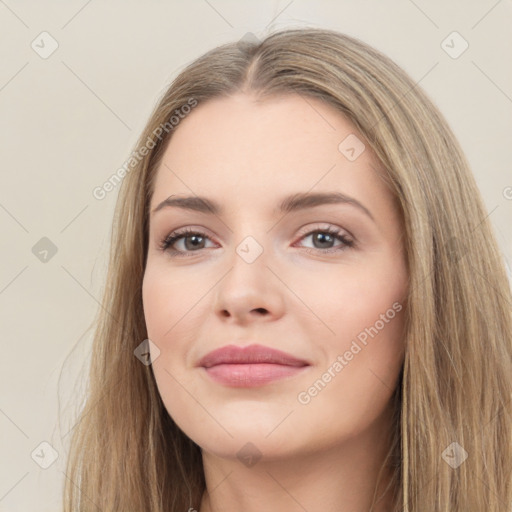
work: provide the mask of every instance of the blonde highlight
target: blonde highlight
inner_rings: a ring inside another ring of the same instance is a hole
[[[268,97],[295,94],[328,102],[357,127],[381,163],[403,219],[405,248],[409,278],[405,328],[406,356],[395,396],[395,430],[385,466],[393,469],[394,512],[436,511],[497,512],[508,510],[512,501],[512,339],[511,294],[502,256],[469,164],[445,120],[423,91],[390,59],[357,39],[329,30],[312,28],[277,31],[259,43],[229,43],[214,49],[194,61],[174,80],[153,111],[136,147],[142,146],[156,129],[168,122],[171,114],[194,98],[199,105],[211,99],[242,92],[254,95],[262,102]],[[169,416],[160,398],[151,367],[142,365],[132,352],[147,337],[141,293],[148,242],[148,218],[156,171],[176,125],[158,141],[122,181],[114,217],[108,269],[102,303],[95,324],[87,400],[72,433],[64,491],[64,511],[69,512],[96,510],[177,512],[199,507],[205,485],[200,448],[181,431]],[[453,442],[461,444],[470,456],[456,469],[443,461],[442,452]]]

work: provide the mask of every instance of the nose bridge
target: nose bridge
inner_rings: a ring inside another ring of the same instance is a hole
[[[229,270],[217,287],[215,309],[224,316],[233,316],[241,319],[253,311],[269,313],[273,316],[281,314],[283,299],[281,295],[282,291],[268,267],[271,257],[270,238],[265,231],[264,226],[260,225],[259,230],[251,229],[252,234],[243,234],[240,242],[234,246],[234,250],[228,263]]]
[[[249,265],[251,265],[258,261],[266,260],[269,250],[268,236],[259,232],[256,236],[250,235],[245,236],[240,243],[236,246],[235,251],[238,257],[244,262]]]
[[[268,275],[269,271],[267,267],[269,260],[270,253],[268,245],[261,234],[245,235],[240,242],[234,246],[234,250],[231,258],[229,262],[231,268],[227,277],[229,281],[237,287],[247,288],[246,293],[251,291],[262,290],[268,281]],[[237,294],[242,295],[244,290],[238,290]]]
[[[270,226],[268,220],[255,210],[241,205],[239,211],[246,210],[244,215],[239,214],[236,219],[230,223],[231,235],[234,242],[233,247],[234,251],[233,258],[231,262],[233,266],[236,262],[240,267],[244,263],[252,267],[257,262],[256,268],[262,270],[264,266],[260,268],[262,261],[268,262],[273,244],[271,240],[274,232],[269,229]]]

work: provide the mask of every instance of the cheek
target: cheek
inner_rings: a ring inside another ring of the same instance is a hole
[[[180,288],[180,283],[175,274],[171,276],[168,270],[157,264],[152,265],[148,264],[144,276],[142,287],[143,308],[148,337],[158,348],[159,352],[158,357],[153,356],[152,369],[159,393],[169,414],[176,419],[186,418],[192,413],[193,403],[188,394],[184,392],[183,385],[190,393],[195,393],[193,383],[187,381],[187,371],[182,362],[186,354],[186,348],[188,343],[186,327],[189,316],[193,314],[192,306],[197,300],[194,294],[190,292],[190,287]],[[187,427],[179,421],[178,425],[183,428]],[[184,294],[182,290],[189,291]]]
[[[321,336],[325,360],[319,361],[318,390],[312,389],[312,394],[321,394],[313,406],[319,412],[330,403],[339,403],[357,415],[373,415],[384,407],[395,389],[404,356],[404,331],[407,278],[405,269],[400,259],[375,258],[374,265],[354,266],[348,271],[342,269],[337,277],[330,277],[328,286],[320,293],[310,294],[311,303],[331,332]],[[302,329],[309,329],[306,321]]]
[[[144,277],[142,285],[142,294],[144,315],[149,339],[156,341],[164,328],[163,323],[169,307],[168,299],[171,299],[165,292],[166,288],[165,281],[157,278],[157,272],[153,272],[151,268],[147,268]]]
[[[319,419],[323,419],[326,438],[342,433],[348,436],[361,432],[377,421],[388,407],[389,402],[396,388],[403,360],[403,338],[404,308],[397,312],[393,309],[389,316],[394,316],[385,323],[376,322],[376,312],[381,312],[379,308],[359,312],[359,318],[347,318],[346,322],[338,319],[337,330],[342,333],[350,329],[355,335],[339,335],[334,342],[329,340],[327,363],[319,365],[319,371],[306,383],[297,397],[302,413],[301,417],[306,429],[317,429]],[[370,324],[366,323],[366,318],[372,319]]]
[[[383,382],[392,386],[395,376],[398,372],[403,359],[404,343],[403,337],[405,302],[405,277],[400,267],[392,270],[390,266],[385,270],[377,267],[373,270],[369,269],[363,274],[359,275],[355,273],[347,282],[346,294],[344,298],[344,313],[339,315],[335,328],[343,339],[349,341],[349,346],[344,347],[351,352],[358,352],[355,356],[361,364],[366,376],[378,381],[380,377]],[[359,353],[357,346],[361,348]]]
[[[197,288],[201,283],[186,277],[180,277],[180,273],[172,272],[164,265],[156,263],[152,264],[148,263],[142,285],[142,295],[144,315],[149,338],[162,341],[172,339],[177,339],[176,334],[184,320],[188,321],[189,315],[194,316],[194,306],[205,291]]]
[[[370,338],[368,331],[376,327],[381,338],[389,337],[394,338],[399,335],[402,321],[400,313],[405,307],[407,277],[402,266],[398,263],[389,259],[385,262],[380,261],[349,266],[341,266],[333,270],[326,265],[325,269],[293,278],[288,277],[288,281],[293,281],[295,294],[304,300],[308,309],[302,314],[295,316],[301,325],[303,331],[309,334],[310,339],[322,339],[330,352],[344,349],[346,343],[360,335],[361,339]],[[303,310],[302,303],[297,303],[298,309]]]
[[[154,262],[147,265],[142,285],[143,308],[148,337],[158,348],[159,352],[158,358],[153,360],[153,371],[164,402],[170,397],[176,397],[179,392],[183,390],[178,383],[186,384],[187,389],[192,389],[195,383],[189,383],[191,367],[195,363],[191,350],[198,335],[197,329],[202,325],[201,317],[205,314],[204,306],[205,302],[200,302],[208,290],[208,283],[196,276],[192,279],[189,272],[170,272],[166,263]]]

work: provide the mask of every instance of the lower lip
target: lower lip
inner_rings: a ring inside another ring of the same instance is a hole
[[[233,387],[253,387],[263,385],[279,379],[295,376],[302,372],[308,366],[293,366],[277,364],[260,363],[256,364],[220,364],[205,369],[208,375],[215,381]]]

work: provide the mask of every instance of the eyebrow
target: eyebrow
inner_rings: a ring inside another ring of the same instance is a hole
[[[300,210],[328,204],[347,204],[355,207],[362,211],[374,221],[375,220],[372,214],[364,205],[354,198],[338,192],[333,192],[329,193],[300,193],[294,194],[283,199],[275,212],[288,213]],[[195,196],[181,196],[171,195],[155,207],[152,211],[153,214],[167,207],[174,207],[197,212],[214,215],[222,215],[224,211],[220,204],[215,201],[205,197]]]

